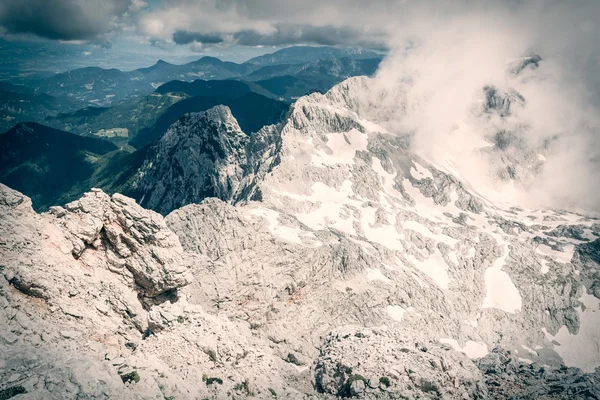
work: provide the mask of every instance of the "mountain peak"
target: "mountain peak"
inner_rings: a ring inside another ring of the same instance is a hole
[[[216,57],[208,56],[204,56],[202,57],[196,61],[192,62],[194,63],[211,64],[219,64],[223,63],[223,61]]]
[[[223,123],[228,123],[232,124],[237,127],[237,130],[241,131],[237,121],[233,115],[230,108],[225,105],[218,105],[203,112],[206,118]]]
[[[142,205],[156,210],[164,214],[187,204],[198,202],[207,197],[216,197],[226,200],[231,199],[241,181],[246,157],[246,148],[249,138],[241,129],[228,106],[219,105],[202,112],[186,114],[170,127],[163,137],[150,149],[144,165],[140,169],[135,179],[134,190]]]

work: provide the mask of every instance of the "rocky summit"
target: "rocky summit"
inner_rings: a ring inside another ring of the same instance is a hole
[[[389,131],[379,102],[402,104],[403,92],[383,92],[371,100],[358,93],[371,84],[368,78],[350,78],[324,94],[316,93],[298,99],[282,123],[265,127],[253,136],[245,134],[226,106],[181,118],[150,151],[134,182],[144,208],[128,197],[94,189],[78,200],[40,215],[34,212],[29,198],[3,185],[0,189],[0,398],[65,399],[486,399],[600,399],[600,221],[592,216],[559,210],[518,208],[480,195],[451,170],[427,160],[411,149],[411,134]],[[493,138],[484,152],[504,170],[526,160],[501,138]],[[503,116],[522,99],[487,88],[486,111],[498,108]],[[501,179],[517,179],[520,174],[503,174]]]

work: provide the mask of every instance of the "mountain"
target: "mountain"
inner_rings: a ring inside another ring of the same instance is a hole
[[[48,94],[53,96],[70,97],[86,103],[102,106],[133,97],[141,97],[153,90],[151,82],[145,81],[140,73],[135,72],[129,73],[114,69],[105,69],[97,67],[87,67],[58,74],[38,82],[35,87],[36,92]]]
[[[36,94],[25,87],[4,83],[0,83],[0,134],[4,132],[18,123],[28,121],[39,121],[49,116],[62,112],[70,112],[82,107],[83,103],[77,101],[66,97],[58,98],[44,94]]]
[[[217,91],[214,96],[195,96],[177,102],[164,111],[155,121],[153,125],[139,131],[137,135],[131,139],[130,144],[138,149],[154,143],[164,135],[168,128],[185,114],[204,111],[219,105],[224,105],[230,108],[245,133],[251,134],[256,132],[266,125],[276,124],[282,120],[289,107],[287,103],[265,97],[256,93],[248,92],[236,98],[236,91]],[[216,93],[223,93],[217,97]]]
[[[139,68],[137,71],[141,73],[147,77],[151,78],[161,79],[162,76],[166,76],[177,75],[179,70],[179,65],[172,64],[164,61],[162,59],[157,61],[154,65],[144,68]]]
[[[57,97],[65,96],[98,106],[107,106],[126,100],[138,99],[147,95],[163,84],[172,81],[216,80],[237,79],[246,81],[261,80],[284,75],[293,75],[305,69],[304,76],[309,75],[310,71],[319,60],[324,60],[321,66],[317,66],[319,74],[333,74],[338,78],[371,73],[370,64],[381,61],[382,56],[376,53],[357,48],[342,48],[301,46],[289,48],[239,64],[207,56],[186,64],[180,65],[171,64],[161,60],[152,66],[127,72],[116,69],[105,69],[97,67],[86,67],[54,75],[50,77],[32,80],[27,84],[37,93],[42,93]],[[339,78],[321,86],[317,88],[326,91],[334,84],[339,82]],[[341,65],[336,65],[335,60],[340,60]],[[328,67],[323,64],[334,64]]]
[[[286,100],[294,100],[313,91],[325,92],[335,85],[351,76],[370,76],[374,75],[381,62],[381,58],[364,59],[338,58],[329,57],[298,65],[289,65],[269,66],[258,69],[246,77],[265,89]]]
[[[189,81],[200,79],[220,80],[241,77],[250,71],[248,66],[223,61],[210,57],[204,57],[199,60],[182,65],[175,65],[159,61],[153,66],[128,72],[124,72],[117,69],[106,69],[95,67],[82,68],[63,73],[35,82],[35,91],[56,96],[69,96],[99,106],[105,106],[124,100],[129,100],[142,97],[150,93],[164,83],[174,80],[185,80]]]
[[[238,185],[246,155],[246,147],[250,137],[244,133],[228,107],[220,105],[200,113],[186,114],[172,126],[149,152],[133,183],[132,188],[141,205],[164,214],[182,206],[210,197],[230,198]]]
[[[411,92],[386,90],[371,98],[360,95],[375,84],[367,77],[347,79],[324,94],[314,93],[295,102],[281,123],[263,128],[252,136],[244,133],[233,112],[222,106],[181,118],[148,152],[135,182],[142,195],[140,202],[163,212],[189,202],[165,216],[145,209],[120,193],[109,196],[97,188],[63,207],[52,207],[48,213],[35,214],[27,197],[0,184],[0,249],[3,258],[0,273],[0,349],[8,367],[0,371],[5,390],[45,398],[242,398],[473,399],[534,398],[577,399],[599,398],[600,383],[600,219],[567,211],[516,207],[483,196],[449,168],[422,157],[412,145],[413,133],[389,131],[386,105],[410,114],[407,102]],[[483,113],[509,112],[499,100],[480,104]],[[502,152],[504,140],[488,143]]]
[[[154,92],[140,99],[127,101],[111,107],[88,107],[72,113],[66,113],[51,117],[47,117],[43,120],[44,124],[63,130],[86,136],[105,138],[121,145],[126,144],[142,130],[152,127],[161,114],[174,104],[188,97],[185,93],[162,93]]]
[[[179,92],[184,93],[190,96],[203,96],[226,97],[237,97],[244,94],[249,93],[251,89],[248,83],[234,80],[214,80],[210,81],[198,79],[192,82],[174,81],[169,82],[159,87],[155,92],[157,93],[164,94],[172,92],[179,93]]]
[[[0,182],[26,193],[30,193],[37,209],[43,210],[51,205],[70,201],[73,196],[79,196],[87,189],[88,181],[94,173],[96,161],[102,156],[116,149],[114,144],[94,138],[87,138],[34,123],[21,123],[0,136]]]
[[[271,97],[276,96],[252,82],[244,82],[233,80],[216,80],[210,81],[196,80],[192,82],[172,81],[161,86],[152,93],[140,99],[129,100],[110,107],[87,107],[72,113],[62,113],[55,116],[49,116],[42,120],[44,124],[63,130],[86,136],[92,136],[106,138],[121,145],[131,142],[137,147],[141,147],[157,140],[166,130],[173,123],[186,112],[202,111],[219,104],[252,92],[264,93]],[[270,104],[280,104],[257,95],[252,97],[257,103],[247,102],[246,106],[256,110],[255,103],[266,107],[264,111],[257,110],[256,120],[262,121],[261,116],[270,114]],[[191,96],[210,98],[205,100],[207,106],[193,106],[202,102],[202,100],[190,100],[180,107],[170,108],[176,103]],[[245,106],[240,104],[235,111],[240,111]],[[267,117],[265,124],[272,120]],[[277,112],[278,119],[282,112]],[[142,135],[136,139],[140,131]]]
[[[356,60],[365,59],[383,58],[381,54],[360,48],[346,47],[332,47],[324,46],[320,47],[304,46],[292,46],[277,51],[273,53],[256,57],[246,61],[246,64],[263,66],[283,64],[301,64],[326,58],[348,58]]]
[[[23,85],[13,84],[9,82],[6,82],[0,81],[0,91],[5,92],[12,92],[24,94],[32,94],[33,90]]]
[[[161,101],[173,94],[162,95],[158,93],[150,96],[144,107],[121,109],[120,114],[116,113],[115,108],[96,108],[84,109],[72,114],[62,115],[50,121],[58,125],[66,122],[76,124],[80,121],[82,129],[111,121],[125,121],[129,119],[141,129],[137,136],[128,137],[126,125],[108,125],[122,128],[102,129],[94,133],[94,138],[81,136],[34,123],[20,124],[0,137],[0,148],[2,155],[0,166],[0,181],[31,196],[35,210],[47,210],[49,206],[71,200],[93,187],[100,187],[112,193],[119,191],[133,197],[140,202],[148,201],[147,186],[168,178],[163,175],[157,176],[144,170],[144,165],[153,164],[158,167],[171,169],[175,160],[171,157],[164,159],[165,151],[160,151],[163,135],[171,137],[170,132],[193,120],[192,113],[207,112],[210,117],[204,117],[191,128],[184,128],[195,132],[205,130],[215,134],[209,140],[219,140],[220,131],[213,129],[213,124],[220,124],[219,120],[212,121],[211,117],[221,115],[207,110],[225,108],[243,136],[251,137],[265,126],[276,124],[282,121],[289,107],[287,103],[267,98],[255,93],[249,92],[239,97],[225,98],[198,96],[179,101],[159,113],[152,113],[149,100]],[[207,197],[207,192],[199,191],[181,201],[201,200]],[[166,214],[175,207],[161,205],[154,208]],[[129,139],[139,150],[132,149],[127,143]],[[149,128],[143,128],[144,118],[147,118]],[[146,175],[142,185],[139,181],[142,175]],[[124,137],[115,136],[123,131]],[[200,186],[201,182],[191,182]],[[171,178],[175,182],[175,174]]]

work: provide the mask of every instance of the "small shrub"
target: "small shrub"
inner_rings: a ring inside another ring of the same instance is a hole
[[[132,371],[132,372],[125,374],[121,375],[121,380],[122,378],[123,383],[128,383],[133,382],[138,383],[140,380],[139,373],[138,375],[137,371]]]
[[[6,400],[18,395],[21,394],[27,393],[27,390],[22,386],[15,386],[2,390],[0,390],[0,400]]]
[[[272,396],[272,397],[277,398],[277,393],[272,388],[268,388],[268,390]]]
[[[246,390],[246,383],[244,382],[240,383],[236,383],[233,387],[233,390],[237,391],[241,391]]]
[[[380,384],[381,384],[386,387],[390,387],[391,386],[391,382],[389,378],[385,376],[379,379]]]
[[[221,385],[223,384],[223,380],[221,378],[215,377],[209,377],[211,378],[207,378],[205,382],[206,382],[206,385],[210,385],[214,383],[217,383]]]

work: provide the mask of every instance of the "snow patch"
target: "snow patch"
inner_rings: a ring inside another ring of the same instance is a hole
[[[522,304],[522,300],[521,295],[509,276],[502,268],[508,255],[508,248],[505,248],[503,255],[495,261],[493,266],[488,268],[485,272],[484,276],[486,288],[486,296],[483,303],[482,308],[496,308],[511,313],[521,310]]]
[[[383,167],[381,163],[381,160],[377,158],[373,158],[373,169],[379,176],[385,193],[393,197],[401,199],[403,198],[402,193],[394,188],[394,182],[396,175],[388,173]]]
[[[576,309],[579,315],[580,325],[579,330],[577,334],[571,334],[566,326],[562,326],[554,337],[547,332],[545,328],[542,329],[549,341],[555,341],[561,345],[553,348],[560,356],[566,365],[572,367],[577,367],[588,373],[594,372],[595,368],[600,366],[600,300],[594,296],[586,293],[584,287],[584,295],[579,299],[585,307],[585,311],[580,307]]]
[[[447,244],[452,247],[459,241],[446,235],[433,233],[432,231],[423,225],[415,221],[406,221],[402,224],[404,229],[409,229],[419,233],[424,236],[428,238],[432,239],[438,242],[442,242]]]
[[[440,338],[439,342],[450,345],[454,349],[463,353],[468,357],[472,359],[480,358],[485,356],[489,353],[487,347],[485,344],[473,341],[466,341],[464,348],[460,346],[457,340],[449,338]]]
[[[392,250],[396,250],[400,251],[404,248],[400,240],[401,236],[392,225],[385,225],[375,226],[376,211],[373,207],[369,207],[362,210],[361,227],[365,236],[368,240],[382,245]]]
[[[425,178],[433,179],[433,176],[430,171],[426,168],[415,162],[413,167],[410,168],[410,172],[413,178],[420,180],[427,179]]]
[[[338,230],[353,235],[357,235],[353,225],[354,219],[346,205],[349,201],[349,197],[353,194],[351,181],[344,181],[339,191],[320,182],[315,182],[312,186],[312,194],[309,196],[296,195],[289,193],[283,193],[287,196],[301,200],[307,200],[315,203],[319,203],[319,207],[311,212],[297,214],[296,217],[303,223],[312,229],[317,230],[323,229],[329,226]]]
[[[336,133],[331,133],[327,134],[328,140],[326,144],[333,154],[328,154],[324,150],[318,149],[315,155],[312,154],[311,163],[318,166],[345,164],[354,164],[354,158],[357,151],[363,151],[367,149],[368,142],[367,135],[355,129],[353,129],[348,132]]]
[[[575,246],[571,244],[563,246],[563,252],[554,250],[549,246],[541,244],[536,248],[536,253],[546,255],[552,258],[556,261],[560,263],[569,263],[573,257]]]
[[[301,244],[302,242],[299,235],[304,232],[300,228],[281,225],[279,221],[279,213],[273,210],[262,208],[255,208],[250,211],[251,214],[259,216],[264,218],[269,222],[268,228],[272,234],[286,241]]]
[[[402,321],[405,311],[405,309],[399,306],[395,306],[389,305],[387,307],[387,312],[390,318],[391,318],[396,321]]]
[[[367,280],[371,281],[375,280],[379,280],[386,283],[391,283],[391,280],[384,275],[379,269],[367,269]]]
[[[547,260],[543,259],[541,259],[541,262],[542,266],[540,270],[541,273],[544,274],[548,273],[549,271],[548,263]]]
[[[538,353],[534,350],[525,345],[521,345],[521,347],[532,355],[537,357],[538,355]]]

